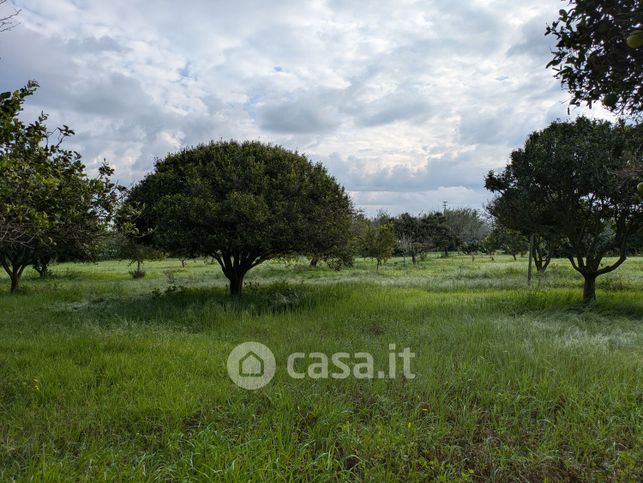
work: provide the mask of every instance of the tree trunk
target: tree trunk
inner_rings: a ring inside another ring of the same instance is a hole
[[[49,265],[51,261],[52,257],[48,256],[42,256],[35,259],[32,265],[33,268],[38,272],[41,279],[46,278],[49,273]]]
[[[20,256],[13,259],[3,258],[0,259],[0,264],[5,271],[8,275],[10,279],[11,285],[10,289],[11,293],[15,292],[19,287],[19,282],[24,269],[30,264],[25,260],[29,260],[28,256],[24,255]]]
[[[240,296],[242,292],[243,285],[243,281],[245,274],[238,269],[230,273],[228,277],[229,281],[229,290],[231,296]]]
[[[316,268],[318,263],[319,259],[318,257],[312,257],[310,260],[310,267],[312,268]]]
[[[11,293],[15,292],[18,288],[19,284],[19,275],[15,273],[11,273],[13,274],[10,274],[11,286],[11,290],[10,288]]]
[[[415,266],[417,263],[416,257],[415,253],[413,253],[411,254],[412,260],[412,264]]]
[[[551,260],[551,259],[550,255],[543,260],[541,259],[536,265],[536,266],[538,273],[544,273],[549,264]]]
[[[516,262],[517,258],[516,254],[512,254],[514,262],[515,260]]]
[[[584,279],[583,298],[584,302],[589,302],[596,299],[596,281],[597,275],[593,273],[583,275]]]
[[[448,257],[448,247],[444,247],[444,257]]]
[[[15,292],[19,287],[19,282],[24,269],[28,265],[21,265],[17,266],[13,266],[11,270],[7,271],[10,277],[11,283],[11,293]]]
[[[37,270],[39,274],[39,278],[43,279],[46,278],[49,273],[48,264],[48,262],[43,262],[38,266]]]

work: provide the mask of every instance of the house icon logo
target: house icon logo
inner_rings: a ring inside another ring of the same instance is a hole
[[[274,376],[276,367],[274,355],[268,347],[258,342],[245,342],[235,347],[228,356],[227,365],[228,374],[234,383],[240,387],[251,390],[259,389],[269,383]]]
[[[239,374],[244,377],[253,376],[259,376],[263,375],[264,371],[264,362],[257,354],[250,350],[239,362]]]

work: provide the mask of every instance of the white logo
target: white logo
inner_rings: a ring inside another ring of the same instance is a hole
[[[345,379],[352,376],[356,379],[396,379],[398,371],[398,359],[402,361],[402,376],[407,379],[413,379],[417,376],[411,370],[411,360],[417,355],[407,347],[397,353],[396,344],[389,344],[388,365],[387,370],[375,370],[374,358],[369,352],[357,352],[353,354],[346,352],[337,352],[329,355],[319,352],[312,352],[308,354],[301,352],[293,352],[287,359],[287,374],[294,379],[329,379]],[[235,347],[229,355],[227,362],[227,370],[232,381],[241,388],[255,390],[265,386],[273,379],[276,371],[276,364],[274,355],[268,347],[258,342],[245,342]]]
[[[276,362],[273,354],[269,348],[262,344],[257,342],[245,342],[235,347],[229,355],[227,362],[227,368],[229,376],[234,383],[243,389],[255,390],[265,386],[271,381],[274,376],[276,368]]]

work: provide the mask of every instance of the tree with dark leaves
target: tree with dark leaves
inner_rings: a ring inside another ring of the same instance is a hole
[[[344,252],[343,242],[348,243],[352,212],[350,198],[321,164],[313,164],[304,156],[277,146],[255,142],[222,141],[204,144],[169,155],[155,164],[155,169],[130,191],[127,204],[140,214],[133,219],[138,233],[143,234],[140,241],[154,245],[171,253],[179,252],[186,256],[209,256],[217,261],[228,279],[230,295],[241,295],[245,273],[261,263],[280,256],[299,255],[328,257],[337,252]]]
[[[501,223],[524,234],[540,234],[547,240],[558,240],[560,252],[584,278],[583,298],[586,302],[595,299],[596,278],[616,269],[626,260],[631,242],[643,226],[643,204],[637,193],[637,181],[643,171],[643,125],[612,124],[580,117],[573,122],[555,122],[542,131],[531,133],[523,149],[512,152],[510,163],[501,173],[490,172],[486,179],[486,188],[499,195],[492,203],[492,212]],[[617,260],[605,264],[604,257],[616,253]]]
[[[74,258],[89,258],[97,252],[99,236],[107,226],[121,190],[109,180],[114,171],[106,163],[100,167],[98,177],[91,179],[87,175],[79,153],[62,148],[63,141],[75,133],[66,125],[49,133],[45,124],[47,116],[42,113],[33,123],[25,124],[19,116],[26,98],[33,94],[39,85],[31,80],[27,86],[14,92],[0,93],[0,263],[11,279],[11,291],[16,291],[24,269],[33,263],[44,274],[50,260],[62,253]]]
[[[573,0],[568,2],[569,7],[559,10],[559,18],[546,28],[546,34],[554,36],[557,40],[553,59],[549,62],[548,67],[553,67],[556,72],[555,76],[567,87],[572,95],[570,104],[577,106],[584,102],[590,106],[600,100],[610,110],[621,115],[627,115],[639,119],[643,112],[643,5],[641,0]]]

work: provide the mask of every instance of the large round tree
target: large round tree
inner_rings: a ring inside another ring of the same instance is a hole
[[[196,256],[211,256],[218,262],[229,281],[230,294],[241,294],[245,273],[268,259],[291,254],[330,256],[348,242],[352,209],[350,200],[342,187],[329,175],[321,164],[313,164],[304,156],[277,146],[255,142],[226,141],[204,144],[170,155],[155,164],[155,170],[132,189],[127,203],[139,213],[135,222],[140,233],[151,233],[146,241],[169,251]]]

